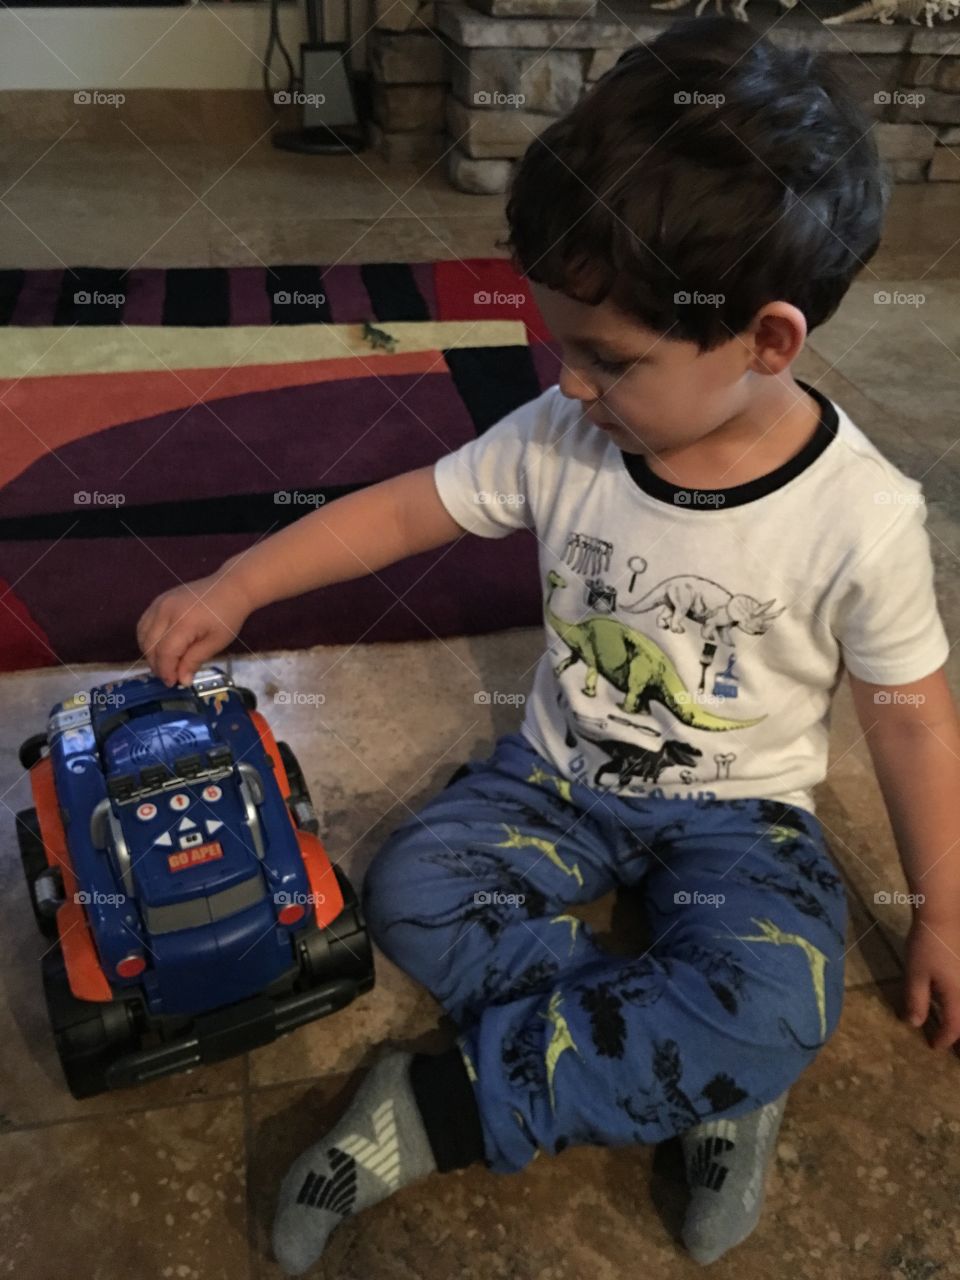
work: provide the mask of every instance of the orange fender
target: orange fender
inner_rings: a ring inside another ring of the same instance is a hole
[[[316,924],[321,928],[326,927],[340,914],[344,906],[342,893],[326,851],[320,839],[309,832],[296,828],[302,858],[306,868],[310,891],[314,898]]]
[[[314,898],[316,924],[322,928],[329,924],[340,914],[344,906],[343,896],[325,848],[319,838],[299,828],[288,808],[288,815],[296,835],[307,874],[310,891]],[[288,799],[291,793],[289,781],[274,735],[264,716],[258,711],[251,711],[250,716],[256,727],[263,746],[273,763],[277,780],[284,800]]]
[[[272,761],[276,777],[282,795],[285,801],[290,796],[291,790],[284,765],[272,731],[264,716],[257,710],[249,712],[250,717],[258,731],[263,747]]]
[[[44,757],[30,769],[31,786],[48,865],[61,871],[66,899],[57,912],[56,921],[70,987],[74,996],[80,1000],[105,1002],[113,999],[113,993],[99,960],[83,906],[76,901],[77,880],[70,856],[56,796],[52,762],[49,757]]]

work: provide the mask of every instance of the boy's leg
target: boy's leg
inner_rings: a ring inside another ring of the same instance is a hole
[[[370,932],[382,952],[431,992],[458,1025],[470,1024],[481,1010],[548,987],[556,976],[608,956],[586,924],[565,910],[571,904],[593,902],[615,886],[614,852],[598,821],[597,793],[560,777],[517,733],[502,737],[489,761],[474,762],[418,812],[393,831],[366,872],[363,888],[364,910]]]
[[[390,835],[364,879],[364,907],[371,934],[387,955],[431,990],[459,1023],[470,1020],[481,1007],[547,986],[564,968],[595,961],[606,954],[579,920],[563,910],[570,901],[593,901],[614,885],[609,851],[588,812],[576,808],[566,782],[518,735],[505,736],[489,761],[472,762],[429,804]],[[281,1187],[273,1237],[274,1254],[290,1275],[302,1272],[321,1255],[329,1233],[346,1217],[434,1170],[447,1171],[485,1158],[483,1130],[465,1060],[457,1046],[441,1056],[391,1052],[376,1062],[338,1125],[294,1163]],[[581,787],[588,806],[596,798]]]
[[[766,801],[725,802],[664,801],[622,804],[614,815],[641,839],[620,855],[619,873],[627,884],[645,878],[654,942],[646,955],[632,961],[606,955],[556,980],[549,988],[485,1010],[458,1037],[478,1100],[488,1165],[500,1173],[519,1170],[540,1150],[558,1151],[575,1144],[657,1143],[718,1115],[735,1120],[780,1097],[832,1034],[842,1007],[846,904],[841,884],[810,818],[779,824]]]
[[[690,1196],[682,1234],[687,1250],[701,1263],[711,1263],[748,1236],[758,1223],[764,1202],[766,1176],[790,1090],[754,1111],[735,1119],[715,1118],[699,1123],[680,1137]],[[745,810],[767,848],[771,869],[739,866],[733,870],[747,882],[785,894],[801,906],[805,913],[823,921],[832,920],[834,930],[845,929],[842,883],[831,862],[819,822],[805,811],[765,801],[751,801]],[[833,977],[842,983],[842,971]],[[713,892],[724,893],[722,885]]]

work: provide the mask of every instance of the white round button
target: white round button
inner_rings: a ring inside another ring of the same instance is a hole
[[[214,784],[210,784],[205,787],[202,792],[202,798],[210,802],[217,802],[222,796],[222,791],[220,787]]]
[[[183,793],[176,793],[170,799],[170,807],[175,811],[182,811],[187,808],[190,802],[188,794]]]
[[[154,818],[157,813],[157,808],[155,804],[151,803],[144,803],[139,805],[136,811],[136,816],[143,821],[148,821]]]

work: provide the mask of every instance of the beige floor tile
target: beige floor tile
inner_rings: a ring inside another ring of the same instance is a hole
[[[239,1099],[212,1101],[22,1130],[0,1136],[0,1178],[3,1188],[0,1212],[0,1269],[19,1280],[49,1280],[56,1275],[86,1280],[240,1280],[251,1276],[247,1226],[245,1129],[243,1105]]]

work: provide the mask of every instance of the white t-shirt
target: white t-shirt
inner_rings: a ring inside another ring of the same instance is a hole
[[[922,679],[945,663],[950,647],[937,606],[922,486],[892,465],[837,405],[803,382],[821,406],[821,423],[807,447],[776,470],[750,483],[717,491],[681,489],[651,472],[641,455],[625,453],[554,386],[434,464],[438,494],[454,520],[476,535],[498,538],[526,526],[538,536],[546,650],[538,665],[520,732],[563,777],[628,797],[763,797],[816,810],[810,791],[826,774],[831,701],[845,668],[864,681],[898,685]]]

